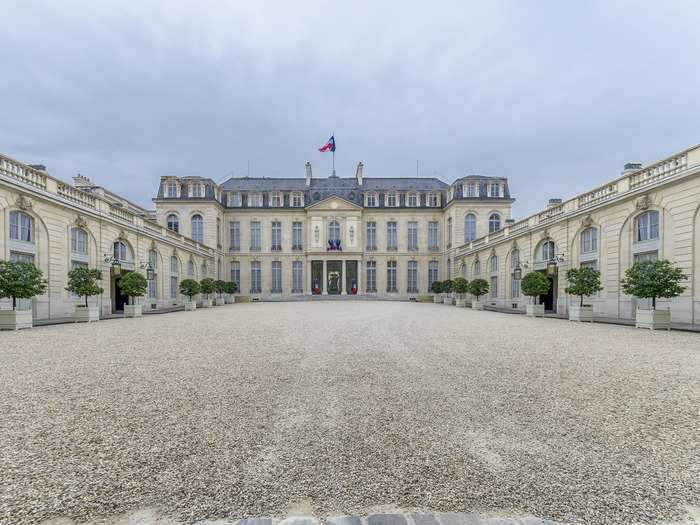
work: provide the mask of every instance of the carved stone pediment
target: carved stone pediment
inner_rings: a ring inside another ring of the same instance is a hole
[[[27,210],[31,210],[33,205],[32,201],[27,197],[23,195],[20,195],[16,200],[16,206],[21,209],[27,211]]]
[[[639,197],[635,203],[635,208],[638,210],[645,210],[649,208],[652,204],[651,198],[647,195],[642,195],[644,196]]]

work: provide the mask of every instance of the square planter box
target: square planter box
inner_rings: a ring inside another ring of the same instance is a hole
[[[129,318],[135,318],[142,317],[142,304],[137,304],[135,305],[124,305],[124,317]]]
[[[228,304],[234,304],[235,302],[235,296],[231,295],[227,295],[225,298],[225,303]]]
[[[569,321],[589,322],[593,322],[593,307],[589,305],[582,306],[569,306]]]
[[[439,304],[443,303],[443,299],[440,294],[435,294],[433,297],[433,301],[435,304]]]
[[[472,300],[471,308],[474,310],[484,310],[484,304],[474,300],[473,302]]]
[[[663,310],[646,310],[636,309],[636,328],[647,328],[653,330],[670,330],[671,317],[669,309]]]
[[[443,304],[446,305],[453,305],[454,303],[454,299],[451,297],[445,297],[443,300]]]
[[[77,305],[75,308],[74,318],[76,322],[86,322],[99,321],[99,306],[88,306],[88,307]]]
[[[226,304],[224,298],[217,297],[216,299],[215,297],[215,303],[214,301],[215,306],[223,306]]]
[[[465,299],[458,298],[455,302],[455,306],[460,307],[466,307],[467,300]]]
[[[33,324],[32,319],[32,310],[0,310],[0,330],[16,330],[28,328],[32,328]]]
[[[191,302],[186,301],[184,304],[184,307],[185,311],[192,311],[196,310],[197,306],[197,304],[195,301],[191,301]]]
[[[208,308],[212,307],[212,300],[210,299],[202,299],[201,302],[201,308]]]
[[[537,305],[527,304],[526,307],[526,316],[531,317],[544,317],[544,305]]]

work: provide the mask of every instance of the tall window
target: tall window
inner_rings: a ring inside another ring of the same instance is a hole
[[[581,233],[581,253],[593,253],[597,251],[597,228],[588,228]]]
[[[250,222],[250,250],[255,251],[259,251],[261,248],[261,223],[257,221]]]
[[[238,251],[241,249],[240,222],[238,221],[232,221],[229,223],[230,235],[230,251]]]
[[[451,248],[452,244],[452,218],[448,216],[447,223],[447,249]]]
[[[200,184],[192,184],[191,187],[191,195],[192,197],[196,197],[198,198],[203,196],[203,186]]]
[[[281,244],[281,222],[273,221],[271,229],[271,250],[278,251],[282,249]]]
[[[328,226],[328,241],[336,241],[340,240],[340,224],[336,221],[331,221]]]
[[[251,293],[261,293],[261,265],[260,261],[253,261],[250,263],[251,277]]]
[[[282,293],[282,270],[280,261],[272,261],[272,282],[271,293]]]
[[[377,290],[376,285],[377,284],[376,277],[376,261],[367,261],[366,266],[366,271],[367,275],[366,282],[366,292],[371,293],[376,293]]]
[[[515,278],[515,271],[520,265],[520,259],[519,250],[512,250],[511,257],[511,297],[515,299],[520,296],[520,280]]]
[[[474,277],[476,278],[480,276],[481,272],[481,265],[479,260],[476,260],[474,263]]]
[[[192,238],[195,242],[203,243],[204,237],[204,230],[203,219],[200,214],[193,215],[191,220]]]
[[[376,207],[377,205],[377,198],[376,194],[372,193],[368,193],[367,195],[366,193],[366,206],[369,207]]]
[[[169,198],[176,198],[177,196],[177,184],[173,182],[166,184],[166,197]]]
[[[217,243],[217,247],[221,247],[222,246],[221,237],[221,219],[217,217],[216,222],[216,229]]]
[[[73,254],[88,255],[88,245],[87,241],[88,237],[86,231],[80,228],[71,228],[71,253]]]
[[[490,275],[490,287],[489,287],[491,298],[498,298],[498,257],[494,255],[490,258],[489,263]]]
[[[475,214],[470,213],[465,215],[464,222],[464,242],[468,243],[472,241],[476,238],[476,218]]]
[[[153,279],[148,280],[148,298],[153,299],[157,299],[157,284],[158,262],[158,253],[154,250],[149,250],[148,259],[150,267],[153,273]]]
[[[187,271],[188,277],[194,279],[195,277],[195,267],[194,263],[191,259],[188,263]]]
[[[408,250],[418,250],[418,223],[414,221],[410,221],[408,224]]]
[[[397,285],[396,281],[397,269],[397,261],[387,261],[387,292],[397,292]]]
[[[387,207],[394,207],[398,206],[398,198],[397,194],[392,193],[386,195],[386,203]]]
[[[283,195],[280,193],[272,193],[270,197],[270,206],[273,207],[282,207],[283,203]]]
[[[293,222],[292,227],[292,250],[303,250],[302,231],[302,222]]]
[[[34,222],[32,217],[22,212],[17,211],[13,211],[9,213],[10,219],[10,239],[15,240],[34,243]]]
[[[430,250],[434,250],[438,249],[438,221],[430,221],[428,225],[428,247]]]
[[[418,293],[417,281],[418,265],[417,261],[408,261],[407,278],[407,291],[410,293]]]
[[[397,250],[397,224],[394,220],[387,223],[387,250]]]
[[[439,205],[439,201],[438,194],[434,193],[429,193],[427,197],[427,205],[430,207],[438,207]]]
[[[179,266],[179,259],[175,256],[171,256],[170,261],[170,295],[171,299],[177,299],[178,295]]]
[[[554,259],[555,253],[555,244],[552,240],[548,240],[543,242],[541,248],[541,261],[550,261]]]
[[[466,197],[473,198],[478,196],[477,193],[477,187],[476,183],[469,183],[466,188],[467,192],[466,193]]]
[[[643,213],[635,219],[635,227],[636,233],[635,238],[636,242],[640,242],[650,240],[655,240],[659,238],[659,215],[658,211],[651,210]]]
[[[376,222],[367,222],[366,229],[366,250],[373,251],[377,249],[376,240]]]
[[[408,206],[411,207],[417,207],[419,204],[418,194],[412,193],[408,195]]]
[[[231,207],[240,207],[242,204],[241,194],[237,192],[232,192],[234,193],[229,193],[228,201],[228,205]]]
[[[258,193],[253,193],[248,195],[248,206],[251,207],[262,207],[263,203],[262,195]]]
[[[293,261],[292,266],[292,293],[303,293],[303,265],[302,261]]]
[[[428,291],[432,290],[432,286],[434,282],[438,280],[438,261],[430,261],[428,268]]]
[[[169,214],[166,219],[166,223],[167,229],[168,229],[174,232],[179,233],[179,219],[177,215],[175,214]]]
[[[240,261],[232,261],[231,264],[230,276],[230,280],[236,284],[238,290],[240,290]]]
[[[490,215],[489,220],[489,233],[493,233],[501,229],[501,219],[499,215],[495,213]]]
[[[300,193],[293,193],[291,197],[292,207],[302,207],[303,205],[303,195]]]
[[[450,280],[452,279],[452,263],[450,258],[448,258],[447,261],[446,267],[447,275],[447,279]]]
[[[490,197],[499,197],[500,195],[500,185],[497,183],[491,183],[490,186],[490,194],[489,192]]]
[[[127,262],[131,260],[130,253],[129,249],[125,243],[121,241],[116,241],[113,245],[113,256],[115,260],[122,261],[127,261]]]

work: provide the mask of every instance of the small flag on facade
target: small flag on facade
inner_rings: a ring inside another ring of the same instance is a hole
[[[334,136],[331,136],[327,143],[320,148],[319,149],[320,152],[326,152],[328,151],[335,152],[336,147],[335,144]]]

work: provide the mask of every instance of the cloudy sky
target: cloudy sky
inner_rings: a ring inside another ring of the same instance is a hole
[[[436,176],[448,182],[465,174],[508,176],[516,203],[513,216],[520,217],[541,208],[547,198],[572,196],[618,175],[625,161],[649,162],[700,142],[700,2],[607,1],[417,2],[184,1],[94,2],[5,0],[2,4],[2,36],[0,40],[0,152],[25,162],[46,164],[51,174],[67,180],[78,172],[147,207],[162,174],[203,175],[218,181],[246,174],[249,160],[252,176],[301,177],[305,160],[312,161],[315,176],[329,175],[331,156],[316,151],[335,130],[337,174],[352,177],[357,161],[365,162],[367,176],[415,176]]]

